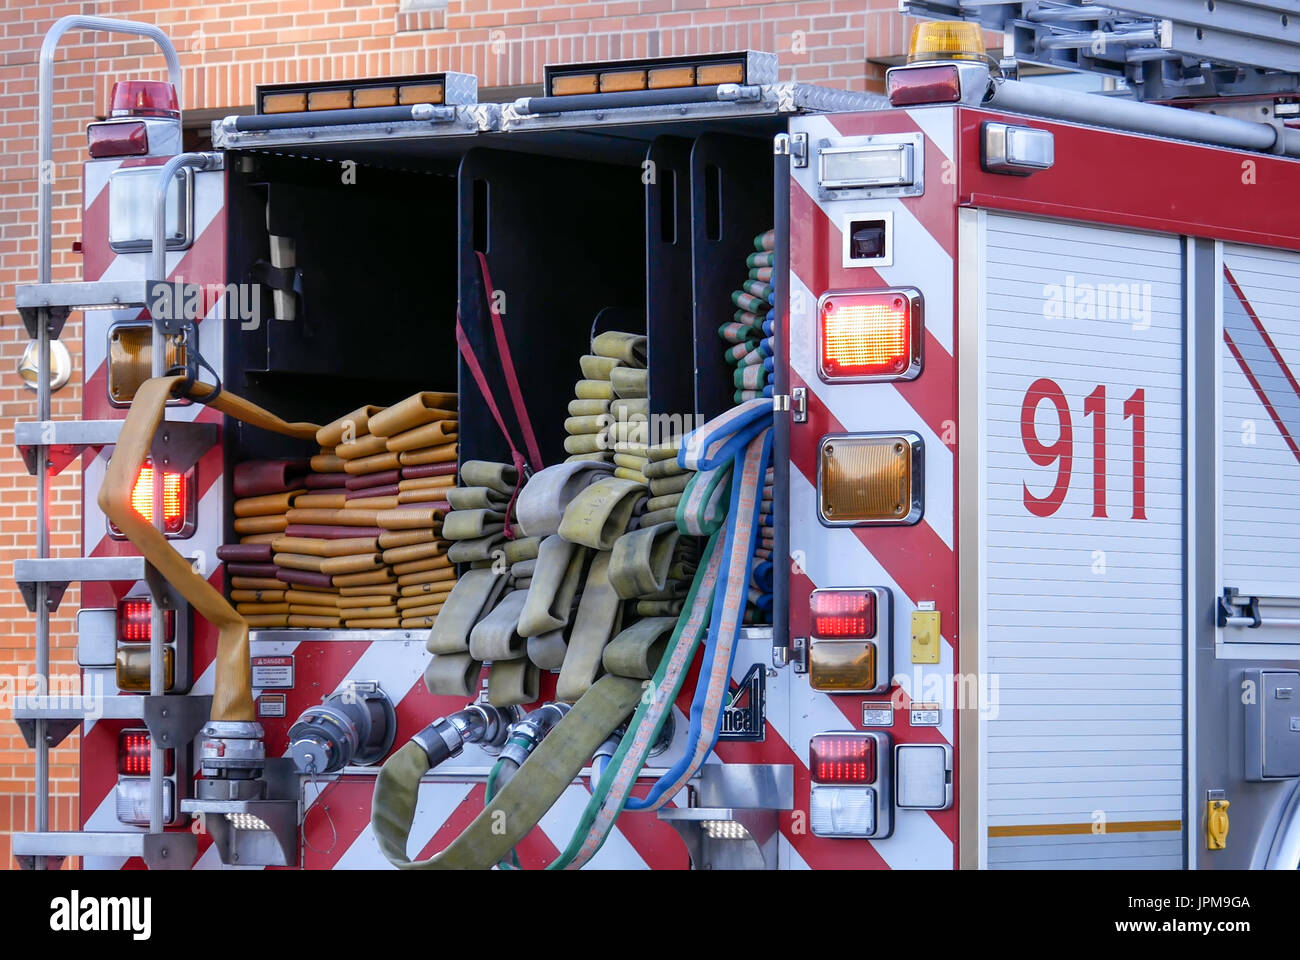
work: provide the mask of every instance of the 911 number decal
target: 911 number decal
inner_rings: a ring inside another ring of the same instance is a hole
[[[1057,466],[1057,476],[1051,491],[1041,497],[1031,493],[1027,483],[1022,484],[1024,505],[1031,514],[1040,517],[1052,516],[1062,507],[1070,485],[1074,466],[1074,426],[1069,403],[1062,388],[1052,379],[1040,378],[1030,385],[1021,405],[1020,422],[1021,439],[1026,453],[1034,464],[1044,467]],[[1107,391],[1105,385],[1099,385],[1083,399],[1083,416],[1091,420],[1093,518],[1107,518]],[[1122,404],[1123,421],[1131,421],[1133,456],[1131,470],[1132,498],[1132,520],[1146,520],[1146,434],[1145,389],[1137,388]],[[1045,400],[1054,406],[1060,430],[1055,441],[1046,444],[1038,437],[1035,420],[1039,406]]]

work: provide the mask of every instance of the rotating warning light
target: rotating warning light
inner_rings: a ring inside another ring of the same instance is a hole
[[[821,378],[828,382],[859,382],[913,379],[920,375],[922,364],[922,296],[914,287],[864,292],[834,292],[824,295],[819,303],[819,349]]]
[[[907,63],[941,60],[972,60],[984,62],[988,60],[983,39],[983,32],[978,23],[967,21],[928,21],[915,24],[910,41]]]
[[[115,83],[111,91],[109,117],[151,117],[180,119],[180,111],[176,89],[171,83],[164,81],[138,80],[126,80]]]

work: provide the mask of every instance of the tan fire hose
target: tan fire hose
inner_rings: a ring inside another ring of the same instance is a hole
[[[97,500],[102,511],[144,557],[202,616],[219,629],[211,721],[256,722],[251,686],[248,623],[214,587],[167,540],[162,532],[135,510],[131,501],[132,491],[175,386],[186,379],[180,375],[146,380],[137,390],[124,421]],[[314,439],[319,426],[307,423],[288,423],[253,404],[223,390],[210,406],[238,420],[280,434],[301,439]],[[211,395],[213,387],[197,381],[190,389],[190,396],[199,399]]]

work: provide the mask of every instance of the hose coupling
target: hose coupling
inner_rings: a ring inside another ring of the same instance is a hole
[[[513,707],[500,708],[484,703],[474,703],[457,712],[436,720],[411,738],[428,756],[430,768],[460,754],[465,743],[480,743],[490,746],[498,746],[504,743],[511,725],[518,718],[518,709]]]
[[[557,701],[544,705],[511,725],[508,740],[500,755],[501,760],[510,760],[517,766],[521,766],[528,756],[554,726],[558,724],[571,709],[571,704]]]

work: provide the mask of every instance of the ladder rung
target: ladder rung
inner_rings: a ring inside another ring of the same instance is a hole
[[[146,306],[148,282],[144,280],[127,280],[123,281],[77,281],[19,285],[15,291],[15,304],[19,310],[34,310],[42,308],[91,309],[112,309]]]
[[[12,853],[22,866],[29,867],[33,857],[63,858],[70,856],[93,857],[141,857],[151,869],[189,869],[193,864],[197,847],[197,838],[188,831],[153,834],[142,832],[87,832],[59,831],[19,833],[12,834]]]
[[[67,282],[19,285],[15,290],[15,303],[29,335],[34,339],[38,337],[38,315],[41,308],[49,311],[49,333],[51,337],[58,337],[69,311],[89,309],[127,309],[147,306],[148,281],[142,280],[121,281]]]
[[[78,582],[137,581],[145,578],[147,566],[143,557],[82,557],[78,558],[24,558],[13,561],[13,579],[17,584],[29,610],[33,612],[37,611],[36,584],[48,583],[46,603],[48,611],[56,611],[68,584]]]
[[[12,851],[15,856],[139,856],[143,854],[145,833],[51,831],[38,833],[16,833],[12,835]]]
[[[80,696],[63,696],[51,695],[15,697],[12,709],[12,717],[15,721],[45,719],[81,719],[89,716],[99,719],[144,719],[146,697],[142,695],[106,696],[99,694],[87,694]]]
[[[97,420],[93,421],[23,421],[14,424],[14,439],[31,475],[36,473],[37,448],[44,445],[53,473],[59,473],[88,447],[116,445],[124,420]],[[218,424],[178,420],[161,422],[151,442],[150,456],[167,470],[183,473],[188,470],[217,442]]]
[[[135,581],[145,579],[146,563],[144,557],[75,557],[71,558],[20,558],[13,561],[13,578],[21,586],[25,584],[121,581]]]

